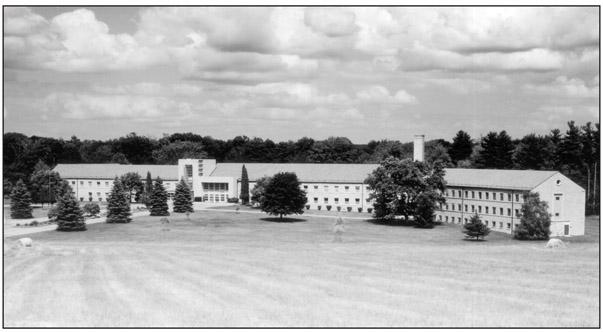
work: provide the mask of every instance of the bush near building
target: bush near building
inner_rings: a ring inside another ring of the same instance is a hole
[[[100,206],[96,203],[88,203],[84,205],[83,210],[86,215],[91,216],[100,214]]]

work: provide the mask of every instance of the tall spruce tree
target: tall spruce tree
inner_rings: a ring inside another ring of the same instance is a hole
[[[16,184],[13,188],[10,197],[11,202],[10,207],[10,214],[11,218],[16,219],[24,219],[33,218],[32,211],[33,213],[33,209],[31,206],[31,198],[29,193],[25,185],[21,179],[19,179]]]
[[[449,149],[448,153],[450,157],[455,164],[460,161],[468,159],[470,157],[473,150],[473,143],[471,138],[469,134],[461,130],[460,130],[453,139],[453,142]]]
[[[191,191],[188,185],[183,178],[176,186],[173,204],[173,211],[179,213],[194,212],[192,199],[191,196]]]
[[[249,191],[249,183],[248,174],[245,165],[242,166],[241,185],[241,193],[239,198],[241,199],[243,205],[245,205],[249,204],[249,200],[250,196]]]
[[[167,203],[168,197],[167,192],[164,187],[161,180],[158,176],[155,182],[150,204],[151,205],[150,210],[150,216],[166,216],[170,215],[168,210],[169,208]]]
[[[83,212],[79,205],[79,203],[75,197],[72,193],[67,193],[59,198],[59,202],[57,208],[57,220],[58,224],[57,231],[86,231],[86,226],[85,221],[83,216]]]
[[[130,209],[130,205],[128,196],[126,193],[120,180],[116,177],[114,181],[112,189],[109,198],[108,196],[107,214],[106,223],[128,223],[132,221]]]
[[[477,213],[471,217],[468,223],[464,224],[464,230],[462,231],[466,236],[467,239],[475,238],[478,242],[481,236],[482,239],[490,234],[490,230],[481,220]]]
[[[551,219],[548,210],[548,205],[546,201],[541,201],[538,193],[529,192],[523,195],[524,201],[521,208],[520,219],[520,224],[516,229],[514,233],[514,238],[521,240],[545,240],[549,238],[550,232],[550,227]]]
[[[153,190],[153,186],[151,174],[150,172],[147,172],[147,174],[143,192],[142,199],[142,203],[143,203],[148,207],[146,208],[150,207],[150,198],[152,195]]]

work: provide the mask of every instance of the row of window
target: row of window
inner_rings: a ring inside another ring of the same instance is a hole
[[[490,200],[490,193],[492,197],[492,200],[507,201],[512,201],[513,196],[511,193],[495,192],[490,192],[472,191],[464,190],[464,198],[468,198],[475,199],[480,199]],[[463,198],[463,190],[445,190],[445,196],[449,197],[453,197]],[[514,194],[515,198],[515,202],[520,202],[520,194]]]
[[[471,212],[474,213],[476,212],[480,214],[483,212],[485,214],[490,214],[490,207],[485,205],[483,210],[481,205],[477,205],[477,211],[475,205],[471,205]],[[461,204],[456,204],[457,209],[455,210],[455,204],[445,204],[445,210],[449,211],[457,211],[462,212],[463,210]],[[497,208],[492,206],[491,212],[492,211],[491,215],[497,215]],[[504,216],[504,208],[500,207],[498,209],[499,212],[498,215]],[[506,215],[510,217],[512,212],[510,208],[506,208]],[[464,207],[464,212],[469,212],[469,205],[465,204]],[[519,209],[515,209],[515,217],[519,217]]]
[[[203,190],[206,191],[228,191],[229,187],[229,184],[227,183],[203,183]]]
[[[455,222],[459,224],[461,223],[461,217],[450,217],[450,222],[449,220],[449,216],[444,216],[444,220],[441,215],[439,215],[439,221],[442,221],[455,223]],[[484,222],[485,225],[490,227],[495,228],[498,226],[499,230],[503,228],[505,223],[504,222],[500,222],[492,221],[490,225],[490,221],[486,220]],[[511,223],[506,223],[506,229],[510,229],[511,227]],[[464,218],[464,223],[462,224],[466,224],[469,222],[468,218]],[[515,224],[515,227],[519,227],[519,224]]]
[[[350,192],[351,190],[351,186],[344,186],[334,185],[334,192],[340,192],[340,190],[343,190],[343,192]],[[328,185],[323,185],[323,191],[325,192],[329,192],[330,186]],[[360,192],[361,190],[361,186],[354,186],[354,192]],[[309,191],[309,185],[303,185],[303,189],[307,192]],[[313,191],[318,191],[319,189],[319,185],[313,185]]]
[[[353,202],[357,205],[359,205],[361,201],[360,198],[355,198]],[[324,197],[323,200],[324,204],[329,204],[330,201],[328,197]],[[317,197],[313,197],[313,200],[314,204],[318,204],[319,202],[319,198]],[[333,198],[334,204],[339,204],[340,200],[339,198]],[[348,198],[344,198],[344,204],[350,204],[350,199]],[[368,203],[371,201],[367,197],[366,202]]]
[[[206,202],[227,202],[229,197],[228,194],[204,194],[203,199]]]
[[[171,188],[171,183],[169,182],[163,182],[164,186],[169,188],[170,186]],[[104,183],[105,187],[109,187],[110,186],[110,182],[109,181],[105,181]],[[94,182],[93,181],[89,181],[87,182],[89,187],[92,187]],[[100,187],[102,182],[100,181],[96,181],[96,186],[99,187]],[[83,181],[79,181],[79,185],[82,186],[83,186],[85,182]],[[74,186],[76,185],[76,181],[71,181],[71,185]]]

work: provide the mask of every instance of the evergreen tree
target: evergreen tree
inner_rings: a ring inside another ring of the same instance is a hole
[[[123,186],[120,180],[116,177],[114,181],[112,189],[109,198],[108,196],[107,214],[106,223],[128,223],[132,221],[128,196],[124,190]]]
[[[33,213],[33,209],[31,206],[31,198],[29,193],[25,185],[21,179],[19,179],[16,184],[13,188],[10,197],[11,204],[10,207],[10,214],[11,218],[16,219],[24,219],[33,218],[32,211]]]
[[[481,220],[477,213],[471,217],[468,223],[464,224],[464,229],[462,232],[466,234],[466,238],[469,239],[474,238],[479,241],[480,236],[482,239],[490,234],[490,230]]]
[[[550,215],[548,212],[548,205],[546,201],[541,201],[538,193],[529,192],[523,195],[524,199],[524,203],[522,204],[520,216],[520,224],[516,229],[514,233],[514,238],[521,240],[545,240],[549,238],[550,232]]]
[[[435,225],[435,210],[434,201],[425,193],[418,196],[416,200],[416,211],[414,216],[414,220],[416,227],[425,228],[433,228]]]
[[[56,218],[58,223],[57,231],[86,231],[86,226],[82,210],[79,205],[79,203],[75,197],[72,193],[67,193],[60,198],[57,208],[57,214]]]
[[[271,215],[278,215],[282,219],[283,215],[296,214],[303,214],[305,205],[307,202],[306,194],[300,187],[300,183],[295,173],[286,172],[282,172],[274,175],[265,190],[263,202],[261,204],[261,210],[270,214]]]
[[[483,139],[481,143],[482,150],[477,161],[479,168],[498,169],[511,169],[513,166],[513,154],[515,147],[512,140],[508,134],[503,130],[498,134],[495,132],[489,132]]]
[[[167,201],[168,197],[167,192],[164,187],[161,179],[157,176],[154,187],[152,195],[150,199],[150,216],[169,216],[168,205]]]
[[[473,143],[471,138],[469,134],[461,130],[460,130],[453,139],[453,142],[449,149],[448,153],[450,157],[455,164],[462,160],[468,159],[471,155],[473,150]]]
[[[174,198],[173,211],[179,213],[194,212],[192,199],[191,196],[191,191],[188,185],[183,178],[176,186]]]
[[[147,175],[145,184],[143,192],[141,199],[142,203],[143,203],[148,207],[146,208],[150,207],[150,198],[152,195],[153,190],[153,186],[151,174],[150,172],[147,172]]]
[[[243,205],[245,205],[249,204],[249,197],[250,199],[249,190],[249,183],[248,174],[245,165],[242,166],[241,185],[241,193],[239,198],[241,199]]]

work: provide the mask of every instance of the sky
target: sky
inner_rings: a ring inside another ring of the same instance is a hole
[[[318,140],[341,135],[358,144],[384,139],[410,142],[415,134],[424,134],[427,140],[443,138],[450,141],[460,129],[477,138],[490,132],[506,130],[514,139],[530,133],[546,134],[556,127],[565,132],[570,119],[581,125],[599,122],[599,7],[81,7],[4,7],[3,123],[5,132],[60,138],[111,139],[133,133],[158,138],[166,134],[189,132],[225,140],[240,135],[282,141],[310,137]]]

